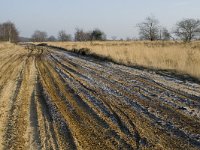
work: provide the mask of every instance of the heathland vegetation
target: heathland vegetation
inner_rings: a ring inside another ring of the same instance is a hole
[[[69,34],[64,30],[59,30],[57,37],[53,36],[48,36],[47,32],[43,31],[36,30],[28,41],[33,42],[49,42],[50,45],[61,47],[70,50],[85,48],[89,49],[88,53],[104,57],[108,57],[114,61],[123,64],[132,66],[137,65],[150,68],[163,69],[171,70],[182,73],[187,74],[194,77],[200,78],[200,44],[198,40],[200,39],[200,20],[191,18],[179,20],[174,26],[173,31],[169,31],[166,27],[161,26],[158,20],[155,17],[151,16],[136,25],[138,29],[138,39],[134,40],[129,39],[127,40],[115,40],[118,38],[113,36],[112,39],[107,39],[105,33],[99,29],[94,29],[90,31],[85,31],[82,29],[77,28],[73,36]],[[24,38],[19,38],[19,33],[13,22],[7,22],[0,25],[0,40],[5,41],[16,42]]]
[[[152,42],[144,41],[113,41],[101,42],[96,42],[50,42],[47,44],[51,45],[64,48],[70,50],[85,48],[88,48],[90,51],[87,53],[97,54],[97,55],[111,58],[115,62],[131,66],[136,65],[153,68],[162,69],[172,70],[177,72],[177,71],[181,73],[188,74],[194,77],[200,78],[200,68],[199,70],[200,64],[200,42],[196,41],[189,43],[185,43],[169,41],[156,41]]]
[[[138,24],[139,36],[138,40],[116,40],[116,36],[110,40],[106,38],[105,33],[99,29],[88,31],[77,28],[73,37],[64,30],[60,30],[57,37],[48,36],[47,32],[36,30],[30,39],[20,37],[14,23],[9,22],[0,24],[0,40],[5,42],[0,42],[0,140],[0,149],[25,150],[33,149],[54,150],[60,149],[65,150],[87,150],[91,149],[98,150],[124,149],[129,150],[169,150],[173,149],[188,150],[200,150],[200,79],[200,55],[200,21],[195,19],[184,19],[176,24],[173,33],[160,25],[157,19],[149,17],[142,22]],[[24,42],[18,43],[22,38]]]

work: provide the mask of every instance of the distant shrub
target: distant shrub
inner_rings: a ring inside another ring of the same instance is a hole
[[[83,55],[87,55],[91,54],[91,50],[88,48],[84,48],[78,49],[74,48],[73,50],[72,48],[72,51],[78,54]]]
[[[45,43],[39,43],[41,44],[37,44],[37,46],[49,46]]]

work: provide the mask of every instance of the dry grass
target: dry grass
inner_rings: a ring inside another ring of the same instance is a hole
[[[117,62],[124,64],[133,65],[138,65],[146,67],[175,70],[179,72],[188,74],[194,77],[200,78],[200,42],[194,42],[189,44],[170,42],[143,42],[139,41],[135,42],[115,41],[108,42],[92,42],[94,43],[88,42],[52,42],[47,44],[62,47],[67,49],[80,48],[87,48],[91,49],[92,53],[96,54],[110,57]]]
[[[17,51],[23,49],[21,46],[8,42],[0,42],[0,51],[4,51],[8,52],[6,51],[10,50],[16,50]],[[5,55],[4,54],[3,52],[2,53],[1,55]]]
[[[3,49],[7,48],[5,49],[10,48],[14,45],[8,42],[0,42],[0,50]]]

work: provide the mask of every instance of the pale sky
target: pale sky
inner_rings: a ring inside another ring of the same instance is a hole
[[[4,22],[9,20],[15,23],[20,32],[20,35],[26,37],[30,37],[35,30],[39,30],[46,31],[48,35],[52,35],[57,36],[57,32],[60,30],[66,30],[66,32],[70,34],[74,34],[76,27],[81,28],[85,30],[91,30],[95,28],[99,28],[106,33],[108,38],[112,36],[116,36],[119,38],[133,37],[137,37],[138,34],[136,24],[143,21],[147,16],[154,15],[160,22],[160,24],[166,26],[170,31],[174,24],[178,21],[184,18],[191,18],[200,19],[200,0],[97,0],[30,0],[0,0],[0,23]]]

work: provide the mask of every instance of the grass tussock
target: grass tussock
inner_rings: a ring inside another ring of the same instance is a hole
[[[200,42],[193,42],[188,44],[175,42],[164,42],[130,41],[110,41],[108,42],[53,42],[47,44],[73,50],[76,49],[81,49],[86,48],[91,50],[90,54],[101,55],[109,58],[117,62],[117,63],[121,63],[127,65],[138,65],[146,67],[161,69],[174,70],[179,72],[188,74],[194,77],[200,78]]]

